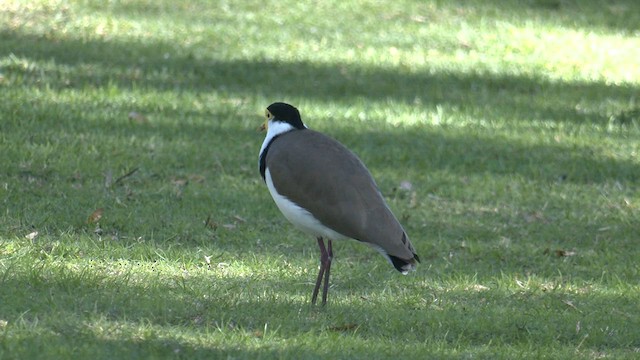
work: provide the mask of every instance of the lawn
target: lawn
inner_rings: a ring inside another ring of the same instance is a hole
[[[634,359],[640,356],[640,6],[636,0],[416,1],[347,1],[0,0],[0,359],[154,359],[471,358]],[[307,125],[340,140],[362,158],[423,259],[416,272],[402,277],[376,251],[355,242],[336,242],[328,306],[311,306],[310,297],[319,263],[316,242],[293,228],[277,210],[259,174],[257,155],[265,133],[257,132],[265,107],[277,100],[297,105]]]

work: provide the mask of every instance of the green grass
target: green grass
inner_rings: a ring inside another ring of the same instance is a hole
[[[122,358],[504,358],[636,358],[640,350],[638,235],[640,228],[640,32],[640,5],[634,0],[427,1],[239,2],[4,0],[0,18],[0,359],[71,358],[105,359]],[[277,100],[298,105],[308,125],[339,139],[364,159],[424,260],[416,272],[403,278],[372,249],[352,242],[338,242],[328,307],[315,309],[309,302],[318,264],[316,242],[292,228],[276,209],[257,171],[257,154],[264,135],[257,132],[264,107]],[[99,221],[89,220],[97,209],[103,209]]]

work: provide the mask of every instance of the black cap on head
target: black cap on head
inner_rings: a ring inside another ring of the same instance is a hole
[[[295,128],[300,129],[306,128],[301,119],[300,113],[297,108],[289,104],[281,102],[277,102],[272,104],[267,107],[268,112],[272,115],[274,120],[279,121],[286,122],[290,124]]]

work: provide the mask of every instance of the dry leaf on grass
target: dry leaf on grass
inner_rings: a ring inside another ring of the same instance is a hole
[[[203,175],[197,174],[189,174],[188,176],[188,180],[195,183],[200,183],[204,182],[205,178]]]
[[[182,187],[187,185],[189,181],[187,178],[181,178],[173,177],[171,180],[171,181],[173,185]]]
[[[247,221],[247,220],[243,218],[238,215],[233,215],[233,218],[239,222],[242,222],[243,223]]]
[[[546,223],[545,218],[543,213],[539,211],[535,211],[535,212],[526,213],[523,215],[524,219],[527,223],[544,222]]]
[[[104,210],[103,208],[98,208],[88,217],[87,222],[88,224],[92,224],[96,223],[102,218]]]
[[[576,252],[575,251],[565,250],[560,249],[555,251],[556,256],[561,257],[566,257],[575,256],[576,254]]]
[[[577,255],[576,251],[560,249],[557,249],[552,252],[551,249],[548,248],[543,251],[544,256],[545,255],[549,255],[553,253],[554,254],[558,257],[569,257]]]
[[[216,229],[217,231],[218,226],[217,222],[215,222],[212,218],[210,214],[205,221],[204,223],[205,227],[215,231]]]

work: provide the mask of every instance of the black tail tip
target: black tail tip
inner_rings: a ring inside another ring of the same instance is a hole
[[[407,260],[403,259],[390,255],[389,256],[391,262],[396,269],[400,272],[406,275],[410,271],[415,270],[416,262],[421,262],[417,254],[412,254],[415,256],[411,259]]]

